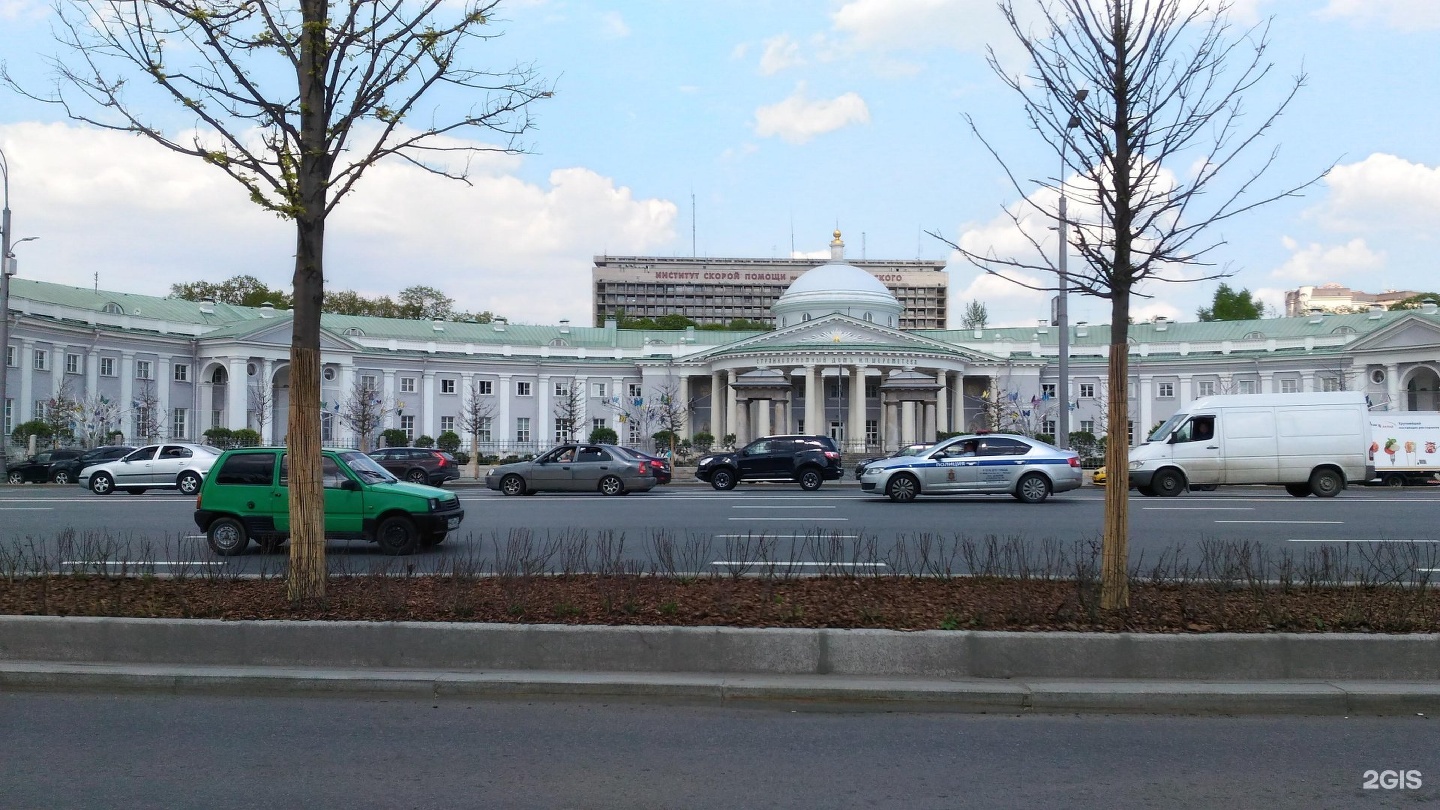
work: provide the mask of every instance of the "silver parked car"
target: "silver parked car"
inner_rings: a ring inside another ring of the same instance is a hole
[[[1026,503],[1042,503],[1050,494],[1080,488],[1083,476],[1077,454],[1024,436],[1005,434],[973,434],[952,437],[915,456],[882,459],[868,464],[860,477],[862,492],[882,494],[897,502],[913,501],[918,495],[1009,494]]]
[[[610,445],[594,444],[567,444],[555,448],[532,460],[503,465],[489,470],[485,480],[487,487],[507,495],[528,495],[540,491],[598,491],[608,495],[622,495],[634,491],[647,491],[656,485],[657,479],[642,462]]]
[[[97,494],[106,495],[117,490],[139,495],[149,489],[176,489],[184,495],[196,495],[209,471],[223,451],[213,446],[176,442],[143,446],[118,460],[88,467],[81,471],[77,482]]]

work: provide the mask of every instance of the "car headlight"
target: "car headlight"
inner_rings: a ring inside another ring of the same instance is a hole
[[[1140,469],[1144,462],[1141,461],[1129,461],[1129,469],[1134,470]]]
[[[709,465],[713,461],[713,457],[706,456],[701,458],[697,463],[697,466],[701,466],[701,467]]]
[[[493,468],[488,470],[487,476],[492,476],[498,474],[498,469]]]
[[[429,498],[428,503],[429,511],[433,512],[441,510],[440,500],[437,498]]]

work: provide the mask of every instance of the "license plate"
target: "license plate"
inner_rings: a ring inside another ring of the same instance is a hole
[[[447,520],[447,530],[452,530],[458,528],[460,522],[460,518],[456,517],[452,517]]]

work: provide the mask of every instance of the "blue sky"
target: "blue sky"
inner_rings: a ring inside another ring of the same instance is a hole
[[[922,230],[1005,251],[1016,237],[1002,211],[1020,200],[964,123],[965,113],[1004,151],[1022,177],[1053,177],[1054,152],[1024,127],[1019,104],[983,61],[987,43],[1014,67],[1014,43],[990,0],[849,0],[592,2],[588,0],[523,0],[502,6],[504,38],[473,53],[476,62],[501,67],[527,60],[555,84],[556,95],[536,106],[530,155],[488,158],[475,166],[472,186],[438,180],[398,162],[376,168],[330,222],[327,250],[328,284],[376,295],[421,282],[442,288],[466,309],[488,309],[522,322],[588,321],[590,263],[594,254],[692,255],[710,256],[771,257],[826,254],[831,229],[841,228],[851,257],[950,259],[953,320],[969,299],[985,301],[994,325],[1030,324],[1047,314],[1046,295],[986,277]],[[1285,288],[1333,281],[1368,291],[1440,287],[1433,257],[1440,217],[1440,7],[1436,0],[1238,0],[1231,15],[1238,28],[1269,17],[1276,79],[1250,97],[1252,109],[1266,109],[1288,76],[1304,70],[1310,81],[1266,143],[1282,149],[1270,185],[1297,183],[1335,162],[1335,170],[1300,199],[1286,200],[1225,226],[1216,259],[1236,274],[1229,281],[1280,308]],[[9,158],[16,235],[41,237],[18,248],[22,276],[80,285],[162,295],[172,283],[250,273],[275,286],[289,285],[292,227],[250,205],[238,185],[216,171],[144,141],[67,122],[55,108],[0,94],[0,144]],[[54,51],[48,6],[31,0],[0,0],[0,56],[20,80],[43,90],[47,79],[42,57]],[[1133,307],[1138,320],[1159,314],[1191,321],[1219,282],[1150,286]],[[1072,300],[1072,319],[1105,322],[1108,302]]]

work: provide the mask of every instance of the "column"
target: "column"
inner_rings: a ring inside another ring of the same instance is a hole
[[[395,370],[388,370],[383,372],[382,383],[382,398],[387,407],[381,430],[396,428],[396,411],[400,406],[399,402],[396,397],[395,376]]]
[[[937,404],[932,402],[923,402],[923,429],[920,441],[932,442],[936,441],[937,425]]]
[[[536,386],[537,418],[535,427],[532,431],[532,436],[539,440],[542,446],[549,446],[554,436],[553,421],[555,417],[551,414],[550,397],[552,382],[550,374],[542,374],[538,376]],[[574,396],[583,396],[584,391],[575,391]],[[575,381],[571,381],[572,387],[579,384]]]
[[[915,442],[917,437],[916,408],[916,402],[911,400],[903,400],[901,406],[900,447]]]
[[[356,375],[353,360],[341,362],[340,375],[340,390],[337,399],[338,408],[334,406],[326,409],[331,414],[336,423],[336,430],[335,435],[341,446],[350,446],[352,442],[358,447],[360,438],[355,432],[353,428],[340,418],[340,413],[344,411],[346,405],[354,395],[355,391]]]
[[[709,431],[715,438],[717,445],[721,441],[726,430],[725,413],[725,400],[724,396],[725,388],[724,376],[722,372],[716,371],[710,374],[711,383],[710,396],[710,424]]]
[[[1259,374],[1260,379],[1259,386],[1259,393],[1273,393],[1277,392],[1277,388],[1273,382],[1273,371],[1264,371]]]
[[[773,401],[769,399],[762,399],[757,401],[757,412],[755,438],[771,435],[771,416]]]
[[[589,378],[585,376],[577,376],[576,382],[579,386],[578,411],[575,415],[577,426],[577,435],[582,441],[588,438],[589,414],[590,410],[589,405],[590,394],[589,385]]]
[[[729,369],[727,373],[727,383],[723,388],[723,396],[726,403],[724,428],[727,433],[735,434],[737,445],[740,441],[741,431],[738,420],[739,412],[736,391],[732,388],[736,381],[737,373],[735,369]],[[723,441],[724,433],[716,435],[717,442]]]
[[[823,400],[822,392],[823,380],[823,369],[817,375],[817,368],[813,364],[804,366],[805,414],[805,431],[811,435],[825,435],[821,424],[823,420],[821,415],[822,411],[821,404]]]
[[[84,397],[98,396],[98,352],[92,348],[85,355],[85,382]],[[195,381],[198,386],[199,382],[198,376]],[[194,371],[198,375],[198,368]]]
[[[736,391],[732,396],[732,406],[735,417],[736,415],[734,430],[736,448],[748,443],[749,437],[751,420],[750,415],[750,400],[740,400]]]
[[[247,359],[242,357],[228,359],[229,379],[227,387],[226,427],[231,430],[240,430],[247,426],[247,410],[248,366]],[[127,356],[122,362],[122,396],[127,402],[131,398],[123,389],[133,374],[129,370],[133,363],[133,358]]]
[[[882,440],[882,449],[886,451],[893,451],[899,448],[899,429],[898,406],[894,401],[885,401],[882,407],[883,417]]]
[[[513,395],[512,375],[508,374],[498,374],[496,397],[498,401],[498,424],[492,432],[492,439],[499,444],[501,455],[510,449],[510,443],[514,441],[514,428],[510,413],[510,402]]]
[[[956,375],[956,387],[953,393],[954,397],[954,431],[959,432],[969,432],[964,396],[964,373],[959,371]]]
[[[433,438],[437,436],[436,398],[437,397],[435,371],[427,370],[422,373],[421,389],[422,401],[422,433]]]
[[[863,452],[866,446],[866,366],[857,365],[851,368],[851,379],[850,406],[848,416],[847,445],[852,449]]]
[[[1137,396],[1139,413],[1135,418],[1135,442],[1141,442],[1150,434],[1150,427],[1153,423],[1153,381],[1150,375],[1140,375]]]
[[[1315,385],[1315,373],[1312,371],[1302,371],[1301,378],[1301,388],[1302,392],[1313,392],[1316,390]]]
[[[34,407],[33,375],[34,355],[34,342],[22,339],[17,359],[20,372],[20,389],[18,394],[12,428],[35,418]]]
[[[1388,362],[1385,366],[1386,376],[1386,388],[1388,399],[1387,410],[1396,411],[1406,410],[1400,398],[1398,364]]]
[[[683,409],[680,420],[680,438],[688,438],[693,435],[690,417],[690,405],[691,401],[690,384],[690,375],[682,372],[679,376],[678,388],[679,396],[679,404]]]
[[[267,446],[275,443],[273,438],[276,432],[275,419],[275,389],[273,385],[273,361],[267,358],[261,362],[261,375],[256,384],[256,389],[260,392],[265,412],[262,417],[265,423],[261,435],[261,446]],[[262,403],[256,402],[257,409]]]
[[[61,395],[66,375],[66,354],[68,347],[64,344],[52,343],[51,354],[52,358],[51,371],[53,392],[50,397],[58,399]]]
[[[159,413],[160,437],[171,437],[173,426],[173,418],[170,411],[171,359],[163,354],[158,357],[156,367],[156,390],[157,402],[156,406]]]
[[[935,440],[939,432],[950,432],[948,403],[949,397],[949,373],[942,369],[937,376],[937,381],[941,387],[936,393],[935,408],[935,419],[934,428],[931,432],[931,441]]]
[[[1185,374],[1180,376],[1179,381],[1179,406],[1182,410],[1193,401],[1192,392],[1192,375]]]

